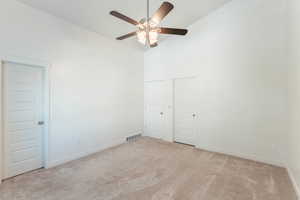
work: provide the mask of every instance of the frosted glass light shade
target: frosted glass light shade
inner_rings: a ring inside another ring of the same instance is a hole
[[[137,34],[138,41],[144,45],[146,44],[147,40],[147,35],[146,31],[142,30],[143,31],[138,31]],[[149,37],[150,45],[151,45],[157,42],[158,40],[158,32],[156,31],[150,31],[149,33]]]

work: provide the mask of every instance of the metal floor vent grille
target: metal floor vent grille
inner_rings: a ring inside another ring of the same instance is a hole
[[[142,136],[142,134],[138,134],[136,135],[130,136],[126,138],[127,143],[128,142],[131,142],[136,140]]]

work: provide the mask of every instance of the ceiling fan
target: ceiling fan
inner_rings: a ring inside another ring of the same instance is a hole
[[[139,22],[116,11],[111,11],[110,14],[133,25],[135,25],[138,29],[138,30],[116,38],[118,40],[122,40],[126,39],[130,37],[137,36],[139,42],[145,45],[149,45],[151,47],[156,47],[158,44],[158,35],[161,34],[185,35],[186,35],[188,31],[189,30],[183,29],[171,28],[159,27],[160,22],[165,18],[174,7],[170,2],[164,2],[151,18],[149,16],[149,0],[147,0],[147,18],[144,18],[141,20]]]

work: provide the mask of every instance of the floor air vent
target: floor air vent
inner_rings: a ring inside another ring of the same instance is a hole
[[[137,139],[142,136],[142,134],[138,134],[136,135],[130,136],[126,138],[126,141],[129,142],[135,141]]]

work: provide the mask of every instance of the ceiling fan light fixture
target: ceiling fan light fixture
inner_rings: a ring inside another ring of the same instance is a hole
[[[141,30],[137,32],[137,35],[138,41],[144,45],[146,45],[146,34],[147,36],[146,31],[142,30]]]
[[[158,32],[154,30],[149,32],[149,37],[150,45],[152,45],[158,42]]]
[[[147,34],[145,30],[139,30],[137,33],[137,37],[139,42],[144,45],[146,45],[147,41]],[[155,30],[153,30],[149,32],[149,41],[150,45],[152,45],[158,42],[158,32]]]

